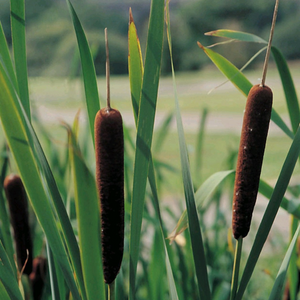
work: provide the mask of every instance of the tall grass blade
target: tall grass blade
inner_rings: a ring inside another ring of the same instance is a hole
[[[64,273],[66,280],[72,292],[75,299],[80,299],[67,253],[64,246],[49,200],[49,194],[44,184],[44,180],[40,174],[40,170],[37,164],[38,156],[34,155],[35,151],[31,146],[28,135],[30,124],[25,112],[22,113],[22,107],[11,83],[1,63],[0,66],[0,93],[1,105],[0,116],[7,140],[17,165],[19,172],[33,208],[46,235],[50,246]],[[25,123],[25,118],[28,122]],[[26,129],[25,124],[28,124]]]
[[[98,197],[95,183],[95,179],[88,169],[84,161],[75,136],[70,127],[67,127],[69,138],[70,160],[73,178],[76,210],[76,214],[78,223],[79,241],[81,252],[81,261],[86,291],[88,299],[95,300],[105,300],[105,289],[104,284],[102,263],[100,211]]]
[[[131,11],[130,11],[129,40],[129,74],[131,90],[132,103],[135,119],[136,126],[138,120],[140,100],[142,88],[143,67],[142,60],[142,55],[139,41],[133,18]],[[167,236],[165,226],[161,217],[155,174],[151,152],[150,157],[148,177],[153,197],[153,205],[160,225],[161,231],[161,236],[164,247],[166,263],[167,267],[167,274],[170,294],[171,300],[177,300],[178,298],[177,291],[175,283],[172,269],[170,259],[172,255],[172,251],[170,247],[166,242],[165,237]]]
[[[199,46],[212,61],[217,67],[245,96],[247,96],[252,86],[249,80],[243,75],[241,71],[234,66],[234,65],[221,55],[210,49],[202,45],[198,42]],[[291,138],[293,139],[294,135],[279,115],[273,108],[272,110],[271,119],[279,128]]]
[[[297,95],[295,87],[289,68],[285,59],[281,52],[277,48],[273,46],[271,50],[277,66],[280,76],[285,95],[287,106],[294,135],[298,128],[300,121],[300,117],[299,104]]]
[[[5,300],[11,300],[11,299],[6,291],[6,290],[2,282],[0,280],[0,299]]]
[[[80,53],[81,64],[84,84],[85,95],[91,135],[94,143],[94,120],[96,114],[100,108],[99,97],[98,93],[96,73],[91,51],[89,47],[87,39],[82,26],[74,8],[70,1],[71,0],[66,0],[71,14],[74,28],[76,33],[77,41]]]
[[[130,248],[130,299],[135,299],[135,287],[136,271],[138,259],[141,227],[144,204],[146,187],[150,157],[153,131],[159,80],[161,64],[163,37],[164,13],[164,0],[153,0],[151,3],[151,8],[149,24],[147,45],[145,63],[145,70],[143,80],[140,106],[138,120],[135,159],[133,185],[131,213]]]
[[[208,108],[204,108],[201,114],[201,120],[199,128],[197,138],[196,147],[195,154],[196,152],[195,165],[195,173],[199,183],[201,178],[201,173],[202,157],[204,140],[205,126],[208,112]]]
[[[241,300],[251,277],[260,254],[271,228],[279,208],[281,201],[284,196],[294,169],[296,163],[300,152],[300,129],[298,129],[280,173],[271,198],[265,211],[264,215],[257,232],[255,238],[254,242],[247,261],[241,280],[236,299]]]
[[[128,35],[128,45],[129,49],[128,60],[128,67],[130,83],[131,96],[133,111],[135,119],[136,124],[137,124],[139,108],[140,107],[141,93],[143,78],[143,72],[144,74],[141,49],[136,27],[133,18],[131,10],[129,11],[130,15]]]
[[[20,292],[19,286],[13,270],[8,257],[3,246],[1,240],[0,243],[0,255],[1,259],[0,268],[0,280],[5,288],[11,300],[12,299],[19,300],[23,300],[23,298]]]
[[[299,225],[295,233],[283,260],[279,270],[269,298],[269,300],[275,300],[279,298],[283,291],[283,287],[285,282],[285,279],[292,254],[296,244],[300,229]]]
[[[14,58],[16,74],[18,85],[19,96],[22,104],[29,120],[31,120],[30,105],[29,98],[28,83],[27,64],[26,51],[25,28],[25,0],[10,0],[11,6],[11,29],[13,49]]]
[[[290,200],[285,197],[283,197],[281,202],[280,205],[280,206],[290,214],[291,214],[297,218],[300,219],[300,205],[298,201],[299,200],[294,200],[292,199]],[[273,187],[272,187],[264,181],[261,179],[260,178],[259,191],[260,193],[268,199],[270,199],[274,191]]]
[[[179,140],[180,154],[184,189],[188,218],[189,230],[191,239],[193,256],[194,262],[194,266],[198,283],[198,288],[200,299],[211,299],[211,295],[208,278],[206,260],[201,230],[198,218],[195,200],[194,190],[191,176],[188,156],[185,139],[182,121],[180,111],[178,98],[176,88],[175,74],[173,65],[172,46],[169,16],[169,2],[167,2],[167,35],[170,55],[172,72],[176,117]]]
[[[267,44],[267,41],[253,34],[251,34],[239,31],[224,29],[219,29],[221,30],[216,30],[209,32],[205,33],[205,35],[209,36],[213,36],[226,38],[235,40],[239,41],[248,42],[262,43]]]
[[[198,211],[199,210],[205,209],[205,208],[210,197],[213,192],[225,178],[234,173],[234,170],[231,170],[227,171],[221,171],[216,173],[212,175],[200,186],[195,195],[195,200]],[[174,234],[173,234],[168,238],[170,238],[172,242],[176,237],[178,235],[185,230],[188,226],[188,222],[187,211],[185,210],[181,216],[174,230]]]
[[[14,69],[10,54],[9,50],[5,36],[1,22],[0,23],[0,46],[1,44],[0,51],[0,62],[1,60],[6,69],[10,79],[12,82],[14,87],[18,92],[18,85]]]

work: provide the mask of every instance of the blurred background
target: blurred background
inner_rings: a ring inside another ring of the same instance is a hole
[[[198,39],[204,46],[216,42],[211,38],[204,36],[205,32],[220,29],[229,29],[240,30],[256,34],[267,40],[273,11],[274,1],[266,0],[241,1],[227,0],[171,0],[170,5],[175,71],[199,70],[209,63],[205,55],[199,55],[199,49],[196,43]],[[51,0],[47,1],[31,0],[26,0],[27,43],[29,76],[55,76],[78,75],[78,55],[75,37],[66,3],[64,0]],[[142,50],[145,43],[150,5],[150,0],[76,0],[72,1],[87,34],[95,59],[97,75],[104,75],[104,35],[103,30],[106,26],[109,30],[111,70],[112,74],[127,74],[127,52],[128,9],[131,7],[141,41]],[[297,32],[297,28],[300,28],[300,2],[297,0],[281,1],[274,39],[274,44],[281,50],[288,60],[294,60],[300,57],[300,36]],[[230,50],[235,44],[228,44],[220,48],[220,52],[240,68],[252,56],[257,46],[246,44],[240,44],[238,53]],[[10,42],[9,0],[0,0],[0,18],[7,37]],[[170,71],[168,51],[164,51],[163,68],[162,73],[167,75]]]

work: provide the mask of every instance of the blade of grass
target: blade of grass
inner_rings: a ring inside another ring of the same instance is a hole
[[[130,299],[135,299],[135,287],[136,271],[138,259],[141,227],[144,204],[146,186],[149,164],[155,115],[159,80],[161,64],[163,37],[164,9],[164,0],[152,0],[151,7],[149,24],[147,45],[145,63],[145,70],[143,78],[142,90],[138,121],[135,158],[133,185],[131,213],[130,248],[130,274],[129,278],[130,284]]]
[[[234,66],[234,65],[221,55],[206,47],[205,47],[198,42],[198,45],[212,61],[223,74],[246,96],[247,96],[252,86],[249,80],[243,75],[241,71]],[[272,108],[271,120],[285,133],[292,139],[294,135],[276,111]]]
[[[25,0],[10,0],[11,8],[11,29],[13,49],[15,66],[17,80],[18,84],[19,96],[21,100],[23,106],[29,120],[31,120],[30,106],[29,97],[28,84],[27,63],[26,52],[25,29]]]
[[[8,294],[2,282],[0,280],[0,299],[5,300],[11,300],[11,299]]]
[[[195,195],[195,199],[197,208],[198,210],[203,208],[206,206],[206,202],[210,199],[210,197],[213,192],[222,181],[230,175],[234,173],[234,170],[231,170],[227,171],[221,171],[214,174],[209,177],[200,187],[197,191]],[[175,231],[173,235],[169,236],[169,238],[170,238],[172,242],[176,237],[178,235],[185,230],[188,226],[187,211],[185,210],[181,216],[174,230]]]
[[[290,214],[294,215],[296,218],[300,219],[300,207],[299,203],[296,203],[295,204],[293,200],[289,200],[285,197],[283,197],[281,202],[280,205],[280,206]],[[270,199],[274,191],[274,190],[271,186],[261,179],[260,181],[259,188],[259,192],[263,195],[268,199]]]
[[[11,58],[9,50],[1,22],[0,23],[0,46],[1,44],[0,51],[0,59],[5,67],[13,84],[14,88],[18,91],[18,86],[16,76],[14,70],[13,64]]]
[[[140,45],[137,33],[132,14],[130,9],[130,13],[129,38],[129,66],[130,80],[132,103],[136,126],[137,126],[137,122],[139,113],[139,109],[142,86],[143,70],[142,57]],[[175,283],[172,269],[170,259],[172,252],[169,245],[166,244],[165,237],[167,236],[165,226],[161,217],[155,175],[153,163],[151,154],[150,152],[150,157],[148,177],[153,197],[152,199],[154,208],[160,225],[161,231],[161,236],[164,247],[167,270],[168,281],[171,299],[176,300],[178,299],[177,291]]]
[[[241,258],[242,250],[243,238],[241,237],[237,240],[236,245],[236,247],[234,261],[233,271],[232,278],[231,289],[230,300],[234,300],[235,299],[238,285],[239,277],[240,262]]]
[[[49,201],[49,195],[45,188],[44,181],[37,165],[37,156],[35,156],[27,135],[30,129],[25,130],[25,118],[27,121],[27,125],[30,124],[25,112],[21,115],[20,114],[22,107],[14,91],[14,89],[1,63],[0,66],[0,93],[1,105],[0,116],[7,140],[16,162],[21,177],[33,208],[46,235],[53,252],[57,258],[64,273],[67,282],[72,292],[75,299],[80,299],[69,260],[54,217]]]
[[[269,300],[275,300],[282,295],[284,283],[285,283],[285,278],[292,254],[296,244],[300,229],[300,225],[299,225],[295,233],[283,260],[279,270],[269,298]]]
[[[84,161],[73,132],[72,132],[71,128],[66,125],[68,131],[69,139],[70,159],[73,177],[75,198],[76,212],[78,223],[79,241],[81,252],[81,258],[84,280],[88,299],[95,300],[105,300],[105,289],[104,285],[102,261],[100,218],[100,211],[98,197],[94,178],[88,169]],[[74,121],[78,123],[78,119]]]
[[[20,292],[19,286],[13,270],[8,257],[3,246],[1,240],[0,243],[0,256],[1,260],[0,265],[0,280],[5,288],[11,300],[12,299],[19,300],[23,300],[23,298]]]
[[[170,55],[171,63],[173,84],[175,103],[176,118],[179,141],[180,153],[184,190],[187,209],[189,229],[192,245],[192,249],[194,262],[194,266],[198,283],[198,290],[201,299],[211,299],[211,295],[208,278],[206,260],[201,230],[199,222],[196,208],[194,190],[191,176],[188,156],[184,133],[176,87],[175,75],[173,63],[171,34],[170,29],[169,13],[168,6],[169,2],[167,0],[167,35]]]
[[[96,73],[91,51],[89,47],[87,39],[82,26],[74,8],[70,1],[71,0],[67,0],[67,2],[72,18],[74,28],[76,33],[77,41],[80,53],[81,64],[83,77],[85,94],[86,100],[87,110],[89,119],[90,129],[93,141],[94,143],[94,120],[96,114],[100,108],[99,97],[98,93]]]
[[[300,120],[299,104],[297,95],[293,80],[288,66],[286,61],[284,57],[281,52],[277,48],[273,46],[271,50],[276,63],[280,76],[285,95],[287,106],[294,135],[298,128]]]
[[[280,173],[271,198],[266,209],[262,220],[259,227],[251,250],[243,273],[237,294],[236,300],[241,300],[251,277],[260,254],[271,228],[279,208],[282,199],[286,191],[296,163],[300,152],[300,130],[298,129]]]
[[[208,108],[204,108],[201,114],[201,120],[198,132],[196,145],[196,149],[195,154],[196,152],[195,165],[195,173],[197,177],[198,182],[200,182],[201,178],[201,172],[202,158],[204,139],[205,125],[207,117],[208,112]]]
[[[221,30],[216,30],[209,32],[205,33],[205,35],[210,36],[222,37],[239,41],[248,42],[262,43],[267,44],[267,41],[253,34],[251,34],[239,31],[224,29],[219,29]]]

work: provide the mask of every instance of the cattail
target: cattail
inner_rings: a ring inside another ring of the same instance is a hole
[[[32,271],[29,277],[31,284],[33,298],[34,300],[38,300],[42,299],[43,292],[45,284],[46,275],[47,267],[47,262],[46,258],[39,256],[35,258],[34,257]]]
[[[124,233],[124,149],[123,132],[122,117],[118,110],[107,108],[103,108],[97,114],[95,120],[95,140],[96,162],[96,181],[100,200],[102,235],[102,256],[105,282],[109,284],[113,282],[119,271],[121,264],[123,255]]]
[[[11,222],[14,234],[14,238],[15,242],[18,265],[20,272],[24,266],[24,269],[23,273],[29,275],[32,270],[32,242],[29,223],[28,206],[27,199],[24,187],[20,178],[18,175],[13,175],[13,174],[6,177],[3,184],[7,200],[8,200]]]
[[[252,215],[256,200],[259,185],[259,181],[265,146],[271,114],[273,97],[271,89],[267,86],[255,85],[251,89],[248,95],[244,116],[237,162],[236,175],[235,180],[233,200],[233,205],[232,228],[234,237],[238,239],[247,235],[249,231]]]

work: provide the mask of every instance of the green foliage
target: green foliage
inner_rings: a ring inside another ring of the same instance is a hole
[[[182,121],[174,68],[185,69],[183,60],[189,52],[190,24],[180,21],[179,14],[170,16],[168,2],[166,8],[163,0],[152,0],[146,47],[141,47],[134,21],[130,21],[128,37],[129,45],[122,39],[124,18],[118,18],[117,32],[113,33],[110,48],[117,48],[118,42],[123,50],[115,52],[116,57],[129,49],[129,76],[133,114],[135,118],[136,130],[124,126],[125,148],[125,249],[122,267],[116,282],[116,299],[200,299],[252,299],[256,296],[251,292],[252,275],[257,265],[264,245],[280,206],[296,219],[299,215],[300,185],[291,186],[290,181],[300,154],[299,105],[296,90],[285,59],[277,47],[272,49],[285,93],[291,126],[273,109],[272,119],[288,138],[291,144],[274,188],[261,179],[260,191],[269,201],[257,230],[252,229],[253,244],[250,237],[244,252],[238,243],[234,267],[234,249],[228,219],[230,214],[233,185],[232,178],[236,151],[232,150],[228,155],[226,171],[217,172],[208,178],[192,179],[191,164]],[[73,128],[66,124],[68,138],[63,153],[59,152],[48,131],[33,113],[31,122],[30,103],[26,99],[27,80],[24,33],[24,23],[12,26],[12,35],[16,44],[21,44],[19,60],[12,60],[2,29],[0,33],[0,117],[6,139],[1,158],[1,184],[6,174],[12,169],[20,174],[30,201],[33,217],[40,225],[32,224],[35,244],[35,256],[42,255],[48,259],[46,280],[43,299],[53,298],[64,299],[106,299],[106,288],[103,281],[100,240],[101,236],[99,204],[93,172],[94,164],[92,143],[93,119],[100,105],[93,56],[103,65],[103,35],[95,33],[92,20],[96,18],[99,7],[95,2],[92,9],[76,2],[74,7],[68,1],[78,44],[81,66],[89,121],[82,140],[78,139],[79,124],[76,118]],[[27,277],[20,281],[20,275],[14,268],[12,239],[4,194],[1,190],[0,201],[1,230],[0,257],[0,299],[25,299],[25,293],[32,291]],[[178,159],[181,163],[181,181],[185,195],[177,195],[179,201],[163,206],[161,200],[161,187],[166,185],[166,177],[162,171],[167,170],[176,174],[180,173],[158,157],[168,136],[174,114],[176,118],[179,147]],[[167,44],[169,51],[169,61],[172,74],[175,108],[164,120],[153,147],[152,143],[159,84],[164,48]],[[239,22],[245,21],[236,11],[248,15],[255,14],[256,7],[250,2],[244,5],[231,1],[222,3],[203,0],[201,8],[201,22],[209,24],[211,16],[231,16]],[[245,97],[252,85],[249,79],[222,55],[199,43],[198,54],[206,55]],[[274,300],[281,293],[290,260],[294,261],[295,247],[299,232],[298,228],[285,254],[283,249],[280,253],[281,266],[276,278],[270,279],[271,285],[261,297],[269,296]],[[249,43],[258,43],[257,47],[263,47],[261,38],[239,31],[220,30],[214,32],[215,38],[219,36]],[[204,110],[198,136],[196,162],[196,173],[210,153],[202,151],[205,144],[205,122],[207,111]],[[74,34],[70,21],[65,21],[65,8],[60,12],[61,22],[66,25],[60,36],[62,49],[70,35]],[[101,27],[118,16],[101,12],[95,25]],[[170,246],[167,239],[170,224],[175,224],[182,213]],[[31,16],[29,20],[43,22],[43,16],[50,23],[55,17],[50,14],[37,17]],[[43,134],[46,141],[43,147],[36,133],[36,128]],[[113,68],[115,74],[126,65],[121,60]],[[53,26],[48,32],[50,42],[56,41]],[[259,9],[263,12],[271,9],[264,1]],[[35,34],[43,42],[44,27]],[[199,67],[200,63],[196,59],[194,66],[191,58],[190,68]],[[82,16],[88,32],[86,35],[80,20]],[[201,183],[198,191],[194,190],[194,181]],[[166,11],[167,31],[163,45]],[[172,16],[179,21],[171,28]],[[70,55],[73,42],[68,40],[70,47],[66,50]],[[44,5],[35,7],[38,12],[45,9]],[[50,9],[63,3],[52,2]],[[145,48],[145,64],[141,57]],[[232,289],[229,282],[234,273]],[[88,41],[92,34],[92,40],[90,48]],[[241,280],[238,275],[240,262]],[[284,12],[290,12],[291,4]],[[285,196],[287,189],[292,195]],[[234,50],[239,50],[235,43]],[[183,197],[187,208],[185,211]],[[183,41],[178,36],[184,36]]]

